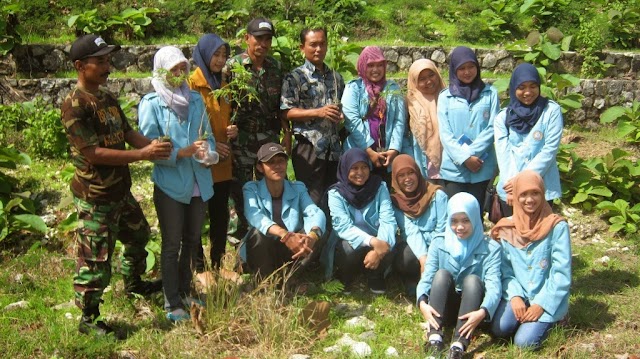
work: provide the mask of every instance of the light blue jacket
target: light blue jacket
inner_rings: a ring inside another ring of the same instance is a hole
[[[288,231],[293,232],[298,232],[303,229],[305,233],[309,233],[313,227],[319,227],[323,234],[326,229],[326,218],[324,212],[311,200],[306,187],[302,182],[284,180],[284,190],[282,196],[282,209],[281,218]],[[244,214],[248,221],[250,226],[255,228],[263,234],[267,235],[269,227],[277,223],[273,222],[272,203],[272,197],[267,187],[265,179],[258,181],[252,181],[248,182],[243,186],[244,204]]]
[[[571,247],[567,222],[563,221],[558,223],[544,239],[530,243],[527,247],[520,249],[516,248],[505,240],[501,240],[502,250],[502,264],[501,268],[503,289],[502,298],[507,301],[518,295],[532,304],[539,304],[545,311],[539,319],[540,322],[552,323],[560,320],[568,313],[569,297],[569,291],[571,283]]]
[[[497,92],[493,86],[487,84],[476,101],[470,104],[464,98],[453,96],[447,88],[439,94],[437,110],[439,124],[440,138],[443,148],[442,160],[440,172],[442,179],[462,183],[476,183],[488,180],[493,176],[496,166],[496,156],[493,144],[494,142],[493,122],[500,109],[500,105]],[[473,155],[481,158],[486,152],[487,156],[481,169],[476,173],[471,172],[463,163]],[[473,143],[466,148],[461,146],[458,141],[464,133]]]
[[[366,91],[365,84],[360,77],[349,82],[346,86],[342,97],[343,111],[345,119],[345,128],[348,130],[349,134],[343,145],[344,152],[351,148],[360,148],[365,150],[375,143],[370,134],[368,123],[363,120],[368,111],[369,101],[369,97]],[[397,83],[388,79],[383,92],[389,93],[386,98],[386,121],[385,128],[386,142],[383,146],[389,149],[393,149],[400,152],[402,149],[406,123],[406,108],[404,98]]]
[[[562,196],[559,172],[556,159],[562,135],[563,125],[563,118],[560,106],[555,102],[549,101],[541,116],[529,133],[523,135],[507,129],[505,122],[507,109],[503,109],[496,118],[494,125],[495,146],[500,174],[497,190],[500,198],[506,201],[506,193],[503,188],[505,182],[524,170],[532,170],[536,172],[543,178],[546,190],[545,195],[546,200],[553,200]]]
[[[443,235],[447,224],[447,196],[442,190],[437,190],[434,198],[431,202],[428,209],[418,218],[413,218],[409,217],[401,210],[394,207],[395,216],[402,240],[406,241],[413,253],[418,259],[423,256],[427,255],[429,245],[434,239]]]
[[[333,262],[336,245],[340,239],[347,241],[354,249],[362,245],[364,241],[374,236],[379,239],[388,243],[391,250],[395,244],[395,237],[397,225],[394,214],[388,190],[386,184],[382,182],[376,195],[372,201],[362,208],[358,210],[347,202],[335,188],[328,191],[328,203],[330,211],[333,229],[329,238],[328,243],[322,255],[327,277],[330,277],[333,270]],[[360,211],[366,225],[366,230],[361,229],[355,225],[356,211]]]
[[[452,274],[456,284],[456,290],[461,293],[461,287],[465,277],[472,274],[479,276],[483,283],[485,288],[485,292],[483,300],[480,306],[486,308],[489,313],[489,318],[485,318],[485,322],[492,318],[499,303],[502,291],[500,267],[501,258],[500,245],[495,241],[486,237],[478,245],[474,250],[473,254],[468,257],[464,263],[458,263],[453,257],[445,246],[445,241],[443,237],[438,237],[432,241],[428,251],[427,261],[425,265],[425,269],[416,288],[417,298],[419,298],[424,294],[429,295],[433,279],[436,273],[440,269],[444,269],[448,271]]]
[[[199,92],[191,91],[188,119],[184,121],[180,121],[174,111],[154,92],[145,95],[140,102],[138,110],[140,132],[147,138],[153,139],[166,135],[168,121],[169,123],[169,133],[173,146],[171,157],[167,160],[156,160],[152,175],[153,182],[167,195],[178,202],[189,204],[191,200],[196,181],[200,191],[202,200],[206,201],[213,196],[213,181],[210,169],[203,166],[191,157],[177,159],[178,149],[189,146],[200,138],[200,126],[208,135],[207,139],[211,151],[215,150],[215,140],[212,135],[208,116]]]

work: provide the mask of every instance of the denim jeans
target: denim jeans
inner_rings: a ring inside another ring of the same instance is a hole
[[[454,333],[454,341],[458,341],[463,344],[465,348],[469,346],[470,340],[460,336],[459,330],[466,320],[456,319],[460,316],[479,309],[484,297],[484,286],[480,278],[476,275],[471,274],[466,276],[463,281],[462,292],[458,293],[455,287],[456,284],[452,274],[448,271],[444,269],[440,269],[435,274],[429,296],[429,305],[435,309],[441,316],[434,318],[439,326],[439,330],[430,329],[428,335],[435,334],[443,335],[443,325],[450,325],[456,322],[456,329]]]
[[[538,349],[543,341],[547,337],[549,330],[553,327],[555,323],[535,322],[531,322],[521,323],[516,320],[515,315],[512,309],[510,301],[502,299],[495,313],[492,323],[492,331],[496,336],[505,338],[514,335],[513,343],[519,347]],[[524,303],[529,306],[528,300]]]

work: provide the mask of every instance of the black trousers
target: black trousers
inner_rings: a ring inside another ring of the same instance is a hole
[[[429,296],[429,304],[442,316],[434,318],[439,326],[438,330],[431,328],[428,334],[436,334],[443,335],[443,325],[449,325],[456,324],[453,341],[458,341],[463,344],[466,349],[471,340],[460,336],[459,330],[466,321],[458,319],[458,317],[468,313],[479,309],[484,297],[484,286],[481,279],[476,275],[468,275],[464,278],[461,293],[458,293],[455,288],[455,281],[452,274],[448,271],[444,269],[440,269],[435,275],[432,284]]]
[[[265,235],[253,227],[250,227],[246,241],[247,260],[247,264],[251,272],[256,273],[259,277],[263,278],[267,277],[287,262],[292,261],[292,252],[274,236]]]
[[[214,183],[214,196],[208,202],[208,209],[210,224],[209,234],[210,244],[210,251],[211,269],[220,267],[220,261],[225,252],[226,247],[228,226],[230,217],[229,215],[228,204],[230,194],[231,180]],[[196,262],[196,271],[202,273],[205,269],[203,248],[201,244],[197,251]]]
[[[363,246],[353,249],[347,241],[340,239],[336,247],[334,265],[336,268],[336,278],[342,282],[346,287],[353,283],[359,273],[364,272],[368,279],[383,279],[385,270],[392,264],[392,253],[388,253],[382,260],[378,267],[374,270],[364,268],[363,261],[368,252],[373,249],[371,247]]]
[[[338,166],[338,162],[325,160],[317,158],[314,145],[301,135],[296,135],[296,147],[293,149],[291,157],[293,166],[297,180],[303,182],[307,188],[311,198],[317,205],[321,204],[322,197],[329,186],[336,183],[337,179],[336,175]]]
[[[481,213],[484,202],[487,187],[489,183],[489,180],[476,183],[463,183],[444,180],[444,190],[450,199],[454,195],[460,192],[465,192],[469,193],[475,197],[478,201],[480,206]]]
[[[419,260],[405,241],[398,241],[394,247],[393,264],[393,270],[402,280],[406,289],[412,288],[415,292],[415,288],[420,278],[420,264]]]

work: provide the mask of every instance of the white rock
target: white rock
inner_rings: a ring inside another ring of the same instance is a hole
[[[340,351],[340,348],[342,347],[335,345],[329,347],[323,348],[323,351],[326,353],[331,353]]]
[[[22,283],[23,275],[24,274],[16,274],[14,277],[14,281],[20,283]]]
[[[593,352],[596,350],[596,347],[594,343],[582,343],[578,346],[582,349],[592,353]]]
[[[604,256],[595,261],[598,263],[605,264],[606,264],[610,261],[610,257],[606,256]]]
[[[311,357],[311,356],[303,354],[294,354],[290,356],[289,359],[310,359]]]
[[[355,343],[351,345],[351,351],[355,356],[360,357],[367,357],[371,355],[372,351],[371,347],[366,343],[364,342],[355,342]]]
[[[624,247],[620,250],[624,252],[631,250],[628,248],[630,247]]]
[[[610,247],[612,248],[608,248],[608,249],[604,251],[607,252],[614,252],[618,250],[618,248],[614,247]]]
[[[375,323],[367,318],[363,316],[357,316],[346,321],[345,325],[347,328],[351,328],[362,327],[370,330],[375,328]]]
[[[23,300],[21,301],[20,301],[9,304],[6,306],[4,308],[5,311],[9,311],[13,310],[22,309],[28,308],[30,302]]]
[[[53,214],[46,214],[42,216],[41,217],[41,218],[45,223],[47,226],[51,226],[54,225],[57,219],[55,215]]]
[[[388,347],[385,352],[386,355],[389,356],[398,357],[399,355],[398,351],[393,347]]]
[[[356,342],[354,341],[348,333],[345,333],[335,344],[341,347],[344,346],[349,346]]]
[[[358,339],[365,341],[368,340],[372,340],[376,338],[376,334],[372,331],[367,331],[365,332],[364,332],[359,335],[358,334]]]
[[[72,308],[76,305],[75,304],[73,300],[70,300],[70,301],[58,304],[52,307],[52,309],[56,310],[60,310]]]
[[[65,318],[69,320],[72,320],[73,319],[73,315],[71,313],[67,312],[66,314],[65,312]]]

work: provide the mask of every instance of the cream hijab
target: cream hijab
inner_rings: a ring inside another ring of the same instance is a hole
[[[407,88],[408,86],[407,101],[408,109],[410,117],[410,129],[420,147],[426,154],[430,163],[439,170],[442,156],[442,145],[440,141],[437,114],[437,102],[438,94],[446,87],[436,65],[433,61],[426,59],[419,59],[412,64],[409,70]],[[433,95],[425,96],[417,89],[418,78],[421,72],[426,69],[433,71],[437,76],[439,80],[436,90]]]

